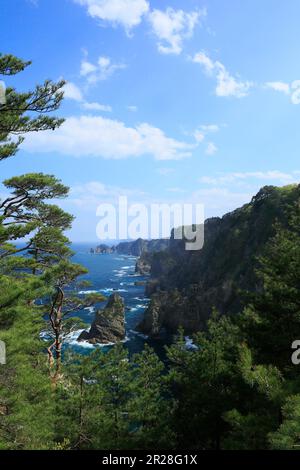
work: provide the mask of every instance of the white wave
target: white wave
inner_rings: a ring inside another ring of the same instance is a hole
[[[142,338],[146,340],[147,338],[148,340],[149,336],[139,332],[135,330],[130,330],[130,334],[131,333]]]
[[[141,301],[139,302],[144,302],[145,300],[149,300],[145,298],[135,297],[134,296],[134,300]]]
[[[130,310],[130,312],[133,312],[138,310],[138,308],[136,307],[131,307]]]
[[[124,289],[120,288],[122,289],[116,288],[103,288],[105,289],[101,289],[100,292],[104,293],[119,292],[128,292],[128,290]]]
[[[112,342],[106,343],[98,343],[92,344],[87,341],[78,341],[78,338],[83,331],[85,331],[85,329],[79,329],[67,335],[66,336],[64,340],[65,343],[71,346],[75,346],[85,348],[92,349],[96,347],[100,347],[100,348],[108,346],[112,346],[116,344],[117,343]],[[126,336],[124,340],[120,341],[123,343],[129,341],[129,338]]]
[[[42,340],[47,341],[51,340],[51,336],[50,336],[49,332],[45,331],[41,331],[39,335],[39,336]]]
[[[199,348],[193,343],[193,339],[188,336],[185,336],[185,346],[187,350],[196,350]]]
[[[97,290],[82,290],[77,293],[81,295],[94,294],[99,293],[99,291]]]
[[[80,335],[86,329],[80,329],[66,335],[66,336],[64,340],[65,343],[71,346],[79,346],[83,348],[93,349],[94,347],[94,345],[89,343],[86,341],[78,342],[77,340]]]
[[[89,311],[89,313],[94,313],[95,311],[95,307],[93,306],[90,306],[86,307],[83,309]]]

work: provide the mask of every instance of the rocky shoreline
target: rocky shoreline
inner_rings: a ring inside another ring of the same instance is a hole
[[[168,249],[153,254],[150,263],[150,277],[145,288],[146,295],[152,298],[142,321],[137,327],[137,330],[151,337],[158,337],[163,330],[174,333],[178,331],[179,327],[183,327],[186,334],[192,334],[206,327],[206,323],[215,308],[220,314],[234,314],[241,310],[241,296],[243,291],[260,290],[260,281],[256,276],[257,259],[263,252],[264,248],[274,233],[274,224],[279,222],[284,225],[287,219],[288,208],[297,198],[298,190],[297,186],[286,191],[273,186],[266,186],[259,191],[248,204],[220,218],[206,219],[204,226],[205,240],[204,247],[198,251],[185,251],[183,240],[175,240],[172,232]],[[143,258],[138,264],[143,266]]]
[[[293,191],[284,191],[273,186],[266,186],[259,191],[248,204],[224,216],[207,219],[204,224],[205,243],[202,249],[197,251],[185,251],[185,240],[175,239],[173,230],[169,240],[145,240],[139,239],[133,242],[123,242],[112,249],[119,253],[138,257],[135,267],[135,272],[148,277],[145,287],[145,295],[151,298],[150,304],[145,311],[143,319],[136,327],[137,331],[153,338],[158,337],[164,330],[175,334],[181,326],[188,335],[206,328],[206,323],[215,308],[220,314],[233,314],[240,311],[241,303],[241,292],[246,289],[252,291],[260,289],[260,282],[256,276],[257,259],[262,253],[266,244],[274,233],[274,224],[277,220],[284,225],[288,208],[295,198]],[[80,338],[90,341],[109,342],[119,341],[125,338],[124,317],[124,306],[118,310],[117,317],[108,321],[105,311],[109,311],[116,304],[120,305],[120,300],[114,297],[108,304],[102,313],[98,311],[90,332],[84,332]],[[102,245],[101,251],[106,250]]]

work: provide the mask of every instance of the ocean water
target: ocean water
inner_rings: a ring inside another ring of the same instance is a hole
[[[135,281],[144,281],[148,278],[135,273],[135,268],[136,258],[132,256],[128,256],[116,254],[90,254],[91,244],[73,244],[72,248],[75,253],[73,261],[82,265],[88,269],[88,273],[80,278],[88,281],[92,284],[82,290],[78,288],[78,293],[86,293],[93,292],[102,293],[107,299],[112,292],[118,292],[124,300],[125,305],[126,339],[123,343],[129,351],[130,355],[134,353],[139,352],[143,349],[146,342],[152,346],[162,359],[165,355],[164,346],[170,343],[171,338],[166,337],[154,341],[136,332],[135,329],[138,323],[142,320],[144,312],[150,300],[144,294],[144,286],[135,285]],[[82,330],[77,330],[68,336],[65,342],[66,348],[71,348],[77,352],[83,354],[88,354],[96,348],[101,347],[105,351],[109,349],[113,345],[91,345],[86,342],[77,343],[76,339]],[[89,308],[76,312],[75,311],[73,316],[80,317],[89,327],[93,321],[96,309],[105,307],[106,301]]]

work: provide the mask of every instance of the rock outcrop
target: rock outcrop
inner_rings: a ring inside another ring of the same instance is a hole
[[[257,259],[262,253],[266,244],[274,233],[274,224],[278,222],[285,226],[290,205],[300,202],[300,186],[292,185],[281,188],[267,186],[261,189],[257,195],[252,198],[251,202],[238,209],[219,218],[208,219],[204,226],[205,239],[203,248],[198,251],[185,251],[184,240],[175,240],[173,232],[170,241],[169,248],[163,252],[153,254],[151,265],[151,276],[146,287],[146,295],[152,295],[152,299],[142,321],[137,329],[148,335],[157,336],[164,328],[172,332],[176,332],[181,325],[187,333],[192,333],[204,327],[214,307],[222,314],[239,312],[242,307],[240,291],[247,290],[253,291],[260,288],[260,282],[256,275]]]
[[[147,252],[143,252],[139,258],[138,259],[135,266],[135,272],[142,275],[149,275],[151,270],[152,255],[151,254]]]
[[[95,248],[91,248],[90,251],[91,254],[110,254],[115,252],[116,251],[116,247],[114,246],[109,246],[104,244],[100,244]]]
[[[99,343],[103,343],[103,344],[119,342],[125,339],[125,315],[124,317],[125,309],[123,300],[116,292],[110,296],[105,308],[96,312],[95,318],[89,331],[84,331],[79,335],[78,341],[87,341],[93,344]]]

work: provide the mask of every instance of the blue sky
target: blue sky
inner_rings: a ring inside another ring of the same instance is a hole
[[[204,202],[206,216],[222,215],[248,201],[259,188],[266,184],[282,185],[300,180],[299,150],[300,146],[299,118],[300,108],[300,33],[299,28],[300,4],[298,0],[290,0],[284,3],[278,0],[184,0],[1,0],[1,53],[12,53],[34,63],[23,73],[6,81],[24,91],[47,78],[56,80],[62,77],[68,81],[64,102],[59,112],[67,121],[58,131],[28,135],[17,156],[1,163],[1,179],[26,172],[41,171],[57,175],[71,188],[70,199],[61,203],[64,208],[77,216],[70,237],[75,241],[96,240],[96,207],[100,202],[115,202],[118,195],[128,195],[130,202]]]

